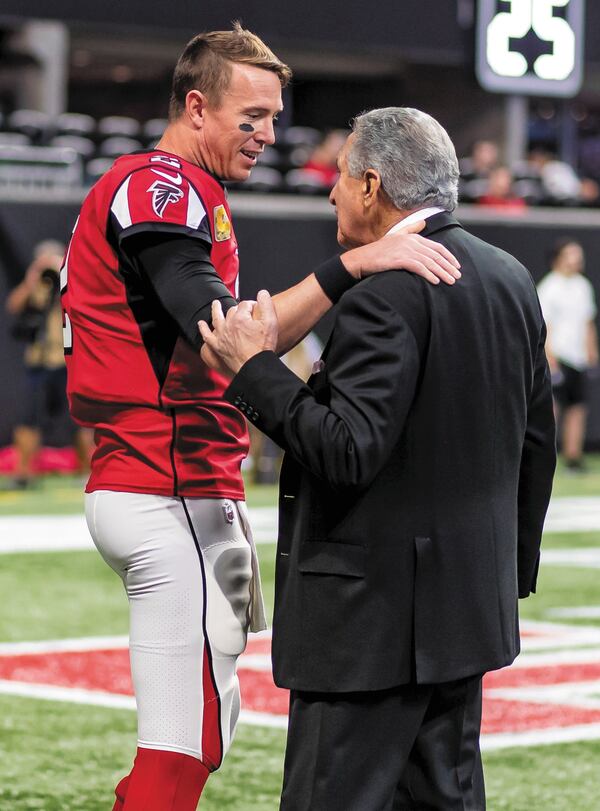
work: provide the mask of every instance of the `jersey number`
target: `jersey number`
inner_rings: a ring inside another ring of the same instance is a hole
[[[63,309],[63,343],[65,355],[71,354],[73,346],[73,338],[71,321],[67,313]],[[68,265],[71,245],[70,241],[65,257],[64,264],[60,272],[60,291],[61,297],[67,291],[68,279]],[[78,222],[78,217],[72,232],[74,235]]]
[[[541,79],[561,81],[565,79],[573,72],[576,62],[576,40],[575,33],[566,19],[554,17],[554,8],[568,6],[570,0],[510,0],[510,11],[499,13],[492,19],[487,29],[487,56],[490,67],[498,75],[508,77],[522,77],[528,72],[528,61],[524,55],[512,49],[516,46],[510,40],[523,40],[532,28],[540,39],[552,45],[552,53],[541,55],[535,60],[533,68],[535,75]]]

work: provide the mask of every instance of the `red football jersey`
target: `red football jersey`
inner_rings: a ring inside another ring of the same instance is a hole
[[[239,254],[223,186],[211,175],[196,166],[164,152],[156,151],[122,156],[92,188],[84,202],[71,239],[61,276],[69,403],[74,420],[95,429],[96,446],[87,492],[102,489],[169,495],[244,498],[240,467],[249,447],[244,417],[221,397],[229,381],[205,365],[161,305],[148,282],[132,273],[121,247],[130,235],[152,230],[195,237],[211,243],[210,260],[232,296],[237,297]]]

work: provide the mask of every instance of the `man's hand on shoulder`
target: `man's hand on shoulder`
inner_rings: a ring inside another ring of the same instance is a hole
[[[276,351],[278,335],[278,324],[277,317],[270,294],[262,289],[257,295],[257,302],[243,301],[236,307],[230,308],[224,317],[220,301],[214,301],[212,305],[212,332],[206,321],[199,321],[199,329],[204,342],[201,355],[205,363],[215,370],[234,376],[252,356],[266,350]]]
[[[421,276],[433,284],[439,284],[440,280],[452,286],[461,276],[460,264],[449,250],[439,243],[420,236],[419,232],[425,227],[425,221],[421,221],[408,226],[393,234],[387,235],[375,242],[348,251],[341,256],[341,260],[348,272],[358,280],[374,273],[394,269],[403,269]]]

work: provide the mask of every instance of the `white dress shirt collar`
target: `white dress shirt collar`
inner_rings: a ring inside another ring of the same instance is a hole
[[[430,207],[418,210],[412,213],[397,223],[389,229],[386,235],[394,233],[401,228],[422,220],[425,220],[434,215],[442,212],[446,209],[439,207]]]

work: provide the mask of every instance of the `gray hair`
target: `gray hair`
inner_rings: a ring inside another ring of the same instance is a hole
[[[459,169],[455,148],[446,130],[431,116],[416,109],[404,107],[389,107],[365,112],[354,119],[352,126],[355,137],[347,155],[348,171],[352,177],[361,177],[368,168],[376,169],[381,176],[383,189],[396,207],[401,210],[411,210],[435,205],[451,211],[457,206]]]

